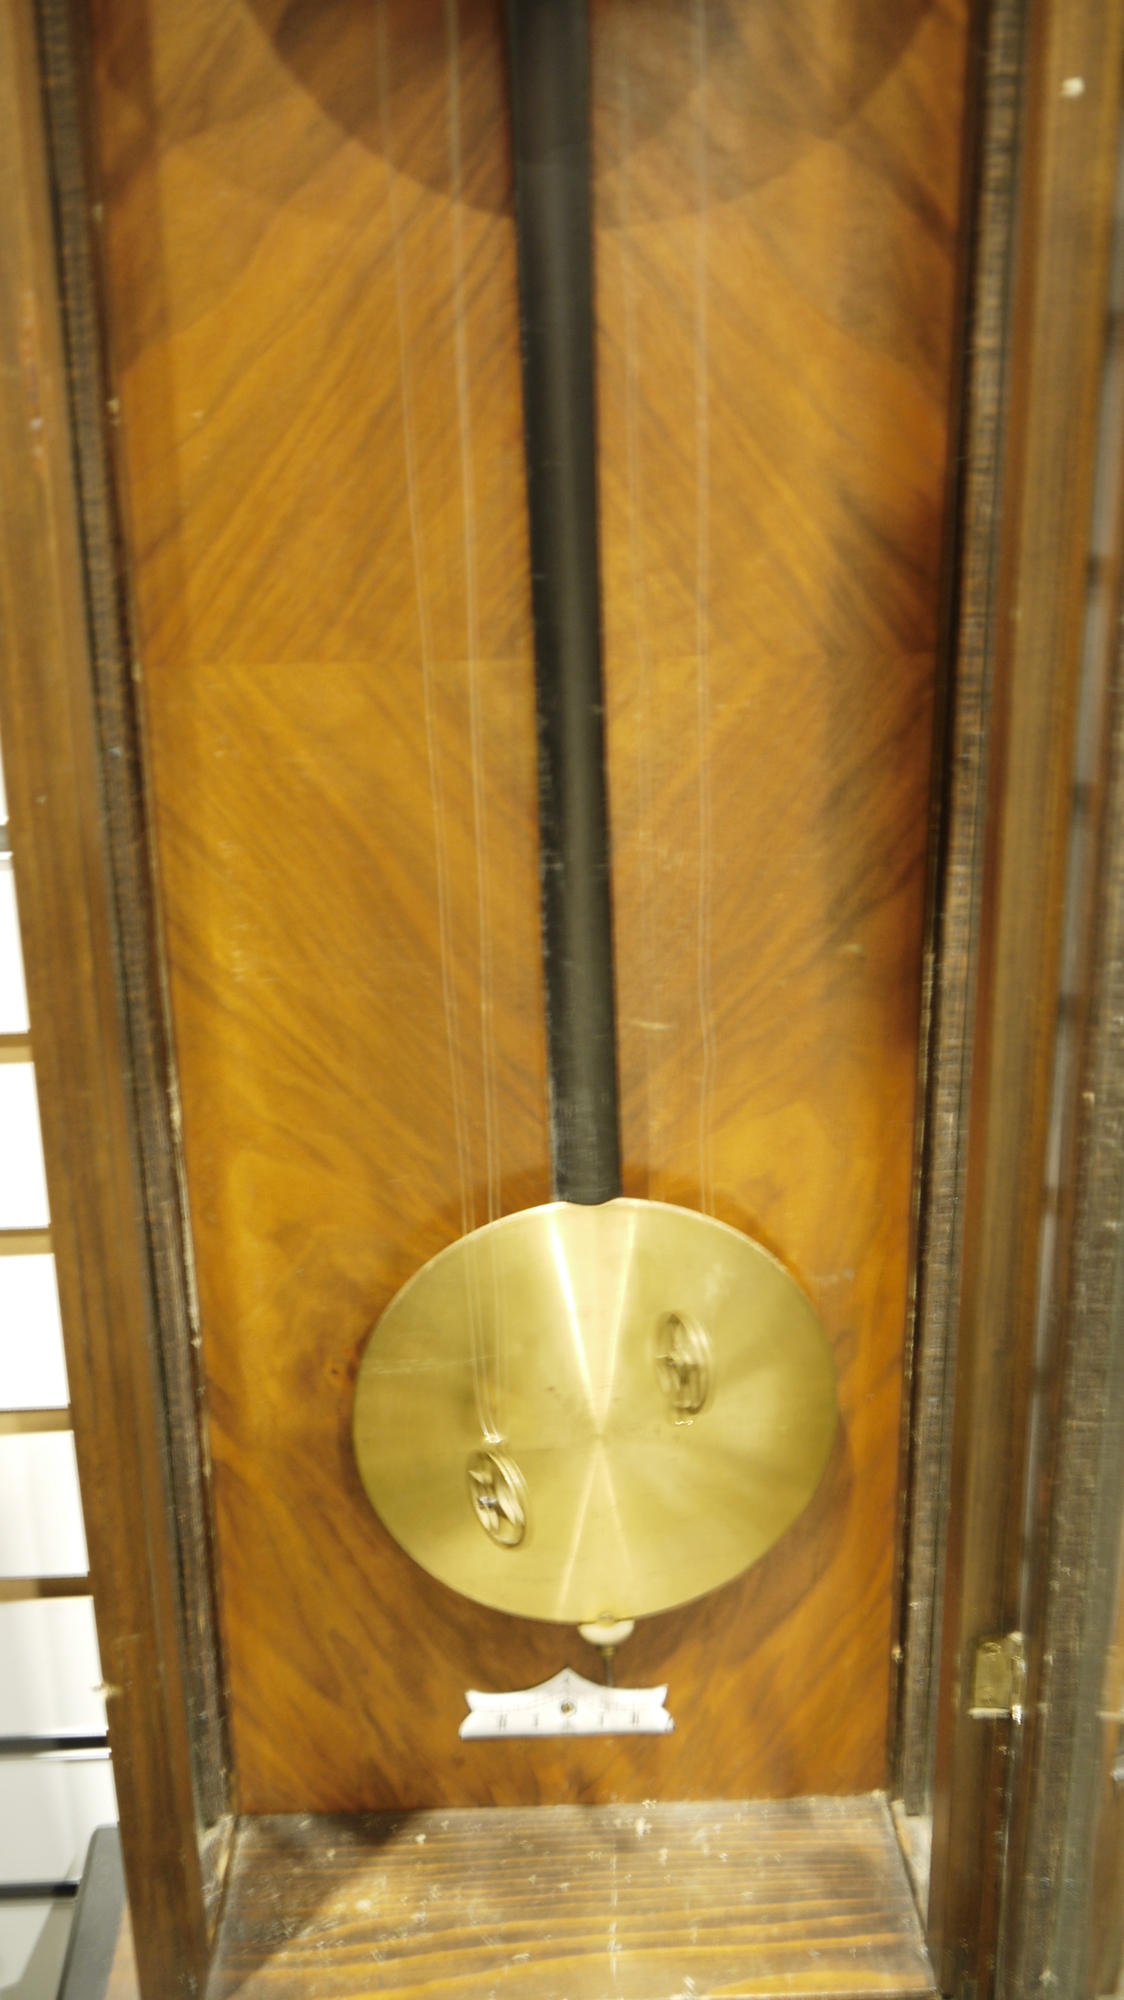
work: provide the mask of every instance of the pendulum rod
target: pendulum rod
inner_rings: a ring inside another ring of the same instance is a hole
[[[536,673],[542,926],[553,1181],[556,1199],[596,1205],[620,1195],[620,1180],[608,830],[604,753],[597,512],[587,0],[507,0],[507,34],[514,157],[526,462]]]
[[[380,1317],[360,1365],[353,1420],[356,1458],[366,1491],[389,1534],[431,1575],[469,1599],[516,1616],[573,1625],[600,1654],[608,1677],[634,1622],[723,1586],[771,1547],[812,1498],[832,1451],[838,1423],[833,1356],[815,1309],[783,1266],[760,1245],[710,1215],[620,1194],[612,948],[599,608],[587,0],[505,0],[513,135],[538,724],[543,934],[555,1201],[502,1216],[451,1243],[411,1276]],[[499,1355],[513,1386],[502,1427],[471,1406],[478,1355]]]

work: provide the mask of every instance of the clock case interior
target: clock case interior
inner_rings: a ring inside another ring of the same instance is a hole
[[[7,511],[5,743],[19,747],[12,821],[36,825],[34,785],[66,741],[75,782],[49,791],[56,849],[21,890],[39,1066],[93,1119],[90,1158],[44,1115],[52,1194],[90,1530],[142,1984],[208,1961],[232,1845],[312,1814],[482,1812],[894,1796],[936,1828],[929,1940],[940,1985],[991,1924],[968,1857],[987,1848],[1004,1721],[973,1722],[960,1690],[976,1638],[1012,1626],[1016,1503],[1028,1480],[1032,1273],[1066,896],[1064,860],[1092,502],[1097,446],[1116,102],[1098,9],[911,7],[594,6],[590,17],[605,715],[624,1192],[710,1213],[766,1245],[812,1297],[834,1347],[841,1429],[813,1502],[771,1553],[717,1593],[639,1624],[620,1673],[671,1687],[671,1737],[463,1745],[464,1689],[528,1686],[584,1659],[572,1632],[478,1607],[412,1566],[368,1506],[351,1453],[352,1385],[369,1327],[412,1272],[473,1227],[551,1196],[536,837],[535,736],[515,262],[501,14],[489,6],[130,5],[9,10],[10,76],[27,84],[5,141],[28,224],[10,252],[38,299],[56,528],[25,575],[53,574],[65,672],[34,682],[45,645],[14,559],[43,510]],[[51,872],[78,856],[89,992],[64,1002],[51,978],[76,898],[52,897]],[[1089,85],[1079,141],[1043,82],[1062,57]],[[1094,845],[1113,831],[1108,709],[1100,711]],[[1046,307],[1080,256],[1082,303],[1062,336]],[[1041,615],[1012,636],[1000,608],[1037,590]],[[1070,242],[1063,190],[1092,189]],[[131,1630],[161,1683],[128,1662]]]

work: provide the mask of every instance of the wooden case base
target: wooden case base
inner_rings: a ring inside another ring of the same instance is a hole
[[[243,1819],[238,1832],[209,1989],[210,2000],[350,2000],[367,1995],[455,1994],[462,2000],[656,2000],[656,1996],[811,1995],[934,1995],[934,1981],[886,1802],[874,1796],[669,1805],[470,1810],[353,1816],[274,1816]],[[126,1919],[107,2000],[136,2000]]]

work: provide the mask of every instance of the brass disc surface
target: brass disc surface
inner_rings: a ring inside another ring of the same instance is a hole
[[[354,1448],[365,1489],[387,1530],[423,1568],[468,1598],[510,1613],[567,1623],[648,1615],[700,1596],[736,1576],[773,1544],[809,1502],[827,1462],[837,1423],[833,1358],[817,1314],[800,1287],[767,1251],[724,1223],[671,1205],[623,1198],[595,1207],[557,1203],[504,1217],[449,1246],[407,1282],[378,1320],[359,1368],[354,1417]],[[480,1480],[494,1458],[506,1541],[488,1532]]]

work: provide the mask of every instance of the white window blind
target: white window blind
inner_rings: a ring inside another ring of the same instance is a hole
[[[49,1214],[17,911],[17,858],[11,854],[3,779],[0,773],[0,1989],[21,2000],[55,2000],[72,1907],[64,1888],[78,1880],[92,1830],[117,1818],[92,1602],[84,1584],[87,1556],[73,1439],[67,1422],[68,1392],[53,1255],[50,1251]]]

